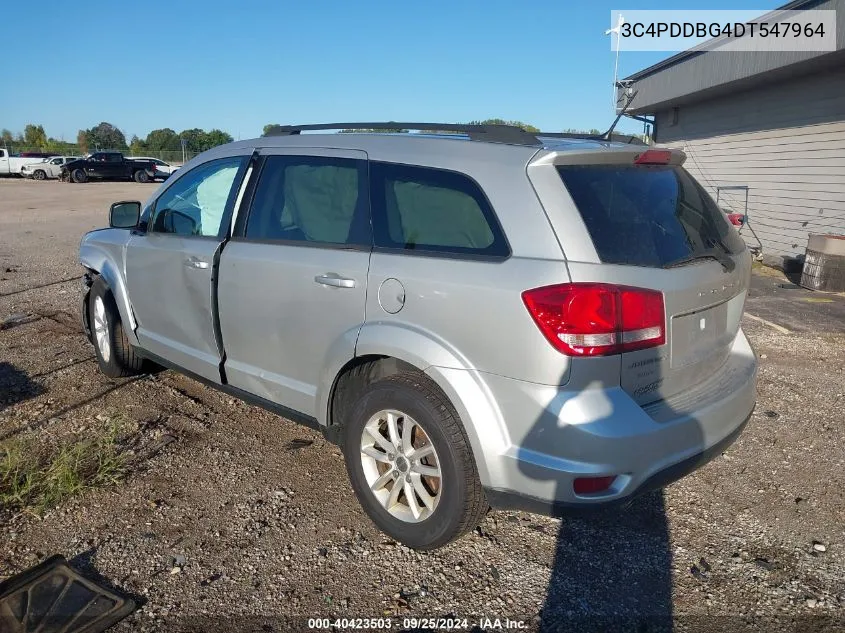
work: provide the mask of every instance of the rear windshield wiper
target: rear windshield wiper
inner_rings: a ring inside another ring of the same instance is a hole
[[[728,253],[718,249],[709,249],[693,253],[683,258],[668,263],[663,266],[665,268],[672,268],[682,266],[695,261],[703,259],[713,259],[717,261],[722,265],[726,272],[732,272],[736,266],[735,261],[730,257]]]

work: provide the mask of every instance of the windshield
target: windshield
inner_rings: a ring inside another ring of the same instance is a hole
[[[585,223],[602,262],[650,267],[668,267],[703,257],[713,257],[724,260],[725,256],[741,253],[746,245],[707,193],[685,169],[675,166],[582,165],[578,166],[559,166],[558,170]]]

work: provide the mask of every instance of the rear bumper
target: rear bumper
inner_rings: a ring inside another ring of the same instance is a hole
[[[591,512],[626,505],[636,497],[667,486],[693,472],[724,452],[739,436],[750,418],[750,414],[731,434],[702,452],[657,472],[646,480],[635,490],[626,496],[596,504],[575,503],[554,499],[541,499],[525,494],[487,488],[485,492],[491,506],[498,509],[520,510],[559,518],[582,512]]]
[[[500,409],[510,436],[507,449],[499,455],[484,454],[487,479],[484,483],[491,505],[496,508],[514,508],[555,515],[577,508],[601,507],[626,503],[641,493],[665,486],[698,468],[721,453],[739,436],[755,407],[757,360],[745,335],[740,330],[728,359],[718,373],[691,391],[645,407],[638,406],[620,387],[600,388],[569,392],[562,389],[488,375],[485,379]],[[612,486],[602,494],[575,495],[572,482],[579,477],[608,476],[616,476]]]

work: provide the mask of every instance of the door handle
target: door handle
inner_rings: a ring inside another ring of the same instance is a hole
[[[334,273],[327,273],[325,274],[316,276],[313,280],[317,283],[323,285],[341,288],[354,288],[356,284],[355,280],[341,277]]]
[[[198,269],[205,269],[209,268],[209,262],[200,259],[195,257],[192,257],[185,259],[183,263],[187,267]]]

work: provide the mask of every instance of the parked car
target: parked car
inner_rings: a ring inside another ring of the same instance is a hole
[[[70,156],[55,156],[55,157],[43,159],[39,162],[27,164],[22,167],[20,172],[23,177],[32,178],[36,180],[41,180],[59,178],[61,175],[62,167],[69,162],[75,161],[80,159],[80,157]]]
[[[65,164],[62,168],[61,179],[77,183],[83,183],[90,179],[107,180],[134,180],[141,183],[153,181],[156,168],[150,160],[131,160],[124,157],[122,153],[113,151],[102,151],[93,153],[74,161]]]
[[[126,157],[130,160],[139,160],[152,162],[155,166],[155,179],[165,180],[173,174],[178,168],[178,166],[174,166],[160,159],[152,157],[133,157]]]
[[[114,378],[140,372],[147,361],[173,368],[232,395],[318,428],[342,447],[352,487],[368,516],[389,536],[414,548],[436,548],[475,528],[490,506],[550,513],[629,502],[634,495],[666,485],[721,453],[738,435],[755,407],[757,360],[740,326],[752,262],[745,244],[701,186],[683,169],[684,153],[596,140],[545,140],[508,126],[465,126],[469,137],[410,134],[289,134],[227,144],[193,158],[146,202],[118,202],[111,206],[109,228],[85,234],[79,250],[84,273],[83,322],[103,373]]]
[[[23,166],[29,164],[39,162],[44,159],[37,157],[12,156],[7,149],[0,148],[0,175],[20,175]]]

